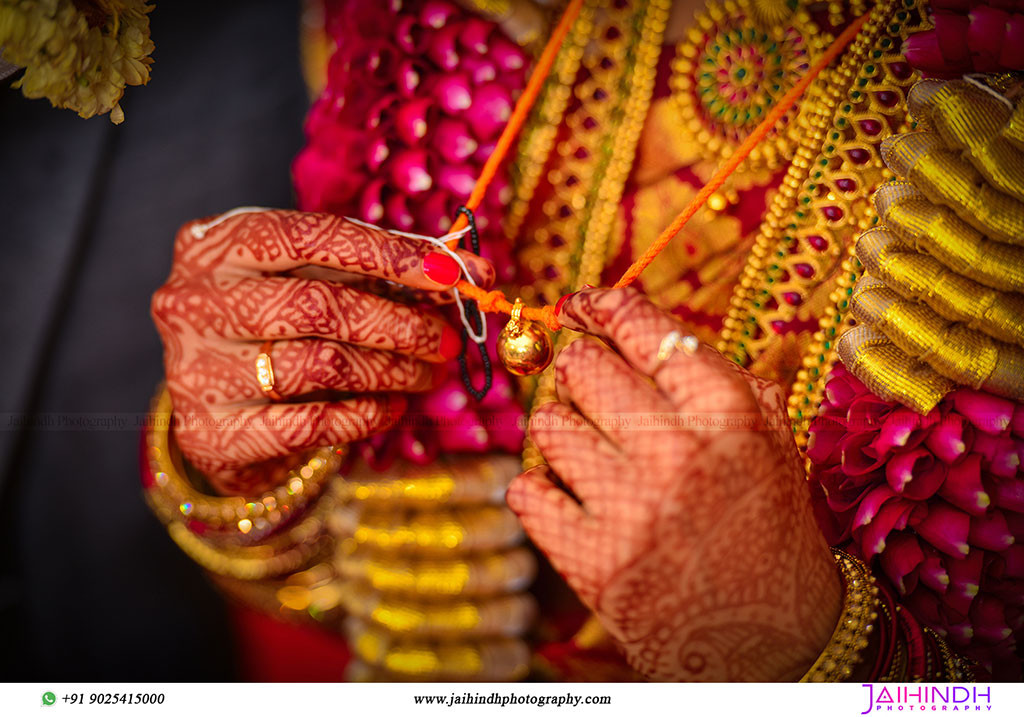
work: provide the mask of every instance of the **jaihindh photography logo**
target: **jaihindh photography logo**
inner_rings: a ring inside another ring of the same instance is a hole
[[[991,686],[929,685],[899,686],[864,684],[868,707],[860,713],[864,715],[881,712],[915,712],[919,711],[932,712],[987,712],[992,709]]]

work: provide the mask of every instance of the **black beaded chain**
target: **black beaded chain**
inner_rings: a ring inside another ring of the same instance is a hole
[[[491,388],[493,379],[491,361],[484,342],[477,343],[484,372],[485,379],[483,388],[479,390],[474,387],[468,370],[467,355],[469,340],[469,333],[463,326],[462,335],[462,349],[457,358],[459,364],[462,383],[470,394],[478,401],[482,401]],[[473,211],[464,206],[460,206],[456,213],[456,217],[463,214],[467,217],[469,229],[470,245],[473,253],[479,255],[480,251],[479,235]],[[473,326],[473,330],[479,335],[483,329],[483,319],[474,300],[464,300],[464,307],[467,320]],[[465,233],[459,239],[458,247],[465,249]]]

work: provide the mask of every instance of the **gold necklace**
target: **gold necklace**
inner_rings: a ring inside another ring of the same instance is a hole
[[[729,157],[774,105],[805,73],[814,55],[825,48],[822,36],[801,2],[795,9],[784,3],[760,2],[756,0],[713,0],[697,16],[685,39],[677,45],[669,81],[672,101],[678,117],[679,144],[688,148],[703,171],[696,172],[702,178]],[[743,172],[746,176],[757,175],[761,184],[791,159],[798,140],[793,119],[798,111],[796,107],[745,161]]]
[[[505,227],[510,236],[525,236],[518,259],[537,279],[522,290],[523,300],[553,302],[560,294],[599,282],[623,189],[630,171],[652,94],[663,33],[668,19],[670,0],[610,4],[603,0],[588,0],[556,62],[559,82],[551,84],[522,140],[516,162],[515,195]],[[549,370],[537,380],[534,405],[553,397],[553,375]],[[546,182],[551,190],[538,207],[530,206],[537,188]],[[528,465],[536,460],[536,453],[529,441],[523,457]],[[542,221],[536,226],[525,218],[539,208]],[[564,136],[558,132],[563,124],[569,130]],[[560,337],[557,348],[563,347],[566,339]]]
[[[668,17],[670,0],[610,4],[603,0],[587,0],[556,63],[559,83],[550,83],[536,115],[541,118],[541,128],[532,124],[524,135],[515,167],[525,167],[515,179],[516,199],[510,209],[507,228],[518,236],[527,231],[519,251],[519,261],[536,277],[531,286],[523,287],[522,298],[528,303],[534,300],[552,303],[560,296],[587,283],[596,283],[603,268],[606,247],[652,93],[662,36]],[[550,187],[539,207],[542,221],[522,223],[526,214],[539,208],[528,206],[538,185],[545,181]],[[563,123],[568,132],[558,133]]]
[[[806,445],[808,421],[816,414],[826,378],[836,360],[835,341],[848,327],[849,295],[861,267],[852,253],[853,238],[877,221],[869,199],[874,189],[891,176],[878,155],[879,142],[889,132],[906,131],[905,93],[917,78],[899,51],[904,36],[926,18],[922,0],[888,0],[874,7],[871,17],[838,66],[821,75],[804,100],[809,109],[797,118],[802,138],[789,169],[768,210],[735,293],[718,349],[741,365],[752,366],[779,344],[780,335],[788,332],[802,357],[801,369],[772,377],[790,386],[789,409],[798,445]],[[788,329],[790,322],[817,319],[818,331]]]

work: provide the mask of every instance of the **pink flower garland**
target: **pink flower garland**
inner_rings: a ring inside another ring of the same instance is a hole
[[[449,2],[437,0],[406,0],[400,3],[327,0],[327,30],[338,46],[330,61],[326,87],[311,109],[305,127],[308,143],[293,162],[293,178],[300,209],[351,216],[388,228],[434,235],[444,235],[470,191],[512,109],[514,97],[526,83],[527,57],[495,24],[473,16]],[[413,398],[401,427],[362,443],[358,451],[377,469],[385,469],[398,455],[420,464],[431,462],[439,452],[520,451],[523,438],[522,413],[510,376],[495,366],[493,389],[482,402],[476,402],[461,385],[458,368],[453,362],[442,386],[434,392]],[[476,217],[481,232],[482,254],[494,262],[500,283],[515,278],[514,262],[499,225],[512,193],[505,173],[499,173]],[[474,349],[469,352],[474,384],[483,385],[482,367]],[[500,322],[489,323],[491,356]],[[458,325],[454,312],[448,318]]]
[[[931,413],[922,416],[900,405],[877,398],[840,364],[836,366],[826,387],[824,404],[811,427],[807,454],[812,463],[811,485],[816,514],[829,542],[874,563],[874,569],[888,579],[916,618],[948,638],[954,646],[1005,680],[1020,678],[1020,662],[1014,653],[1024,632],[1024,488],[1019,472],[1024,452],[1024,406],[980,391],[960,389],[947,396]]]
[[[1016,71],[1024,69],[1024,3],[1017,0],[989,0],[985,2],[970,0],[932,0],[931,5],[934,29],[908,36],[904,50],[907,60],[916,68],[933,77],[958,77],[964,73]]]

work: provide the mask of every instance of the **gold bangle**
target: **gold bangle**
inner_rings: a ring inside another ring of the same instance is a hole
[[[166,524],[176,521],[196,521],[213,530],[230,530],[237,539],[249,542],[258,540],[283,525],[319,495],[328,479],[338,471],[345,448],[332,446],[318,449],[300,465],[291,470],[281,485],[254,498],[239,496],[213,496],[198,491],[186,476],[181,457],[170,430],[173,417],[171,397],[166,387],[162,387],[154,399],[148,421],[146,436],[146,457],[152,477],[152,484],[146,487],[147,496],[161,520]]]
[[[896,638],[893,642],[893,649],[889,667],[886,673],[880,676],[878,681],[888,683],[909,681],[909,654],[904,640]],[[893,631],[898,631],[896,622],[897,618],[895,612],[891,613],[888,607],[884,601],[879,601],[879,608],[883,623],[892,626]],[[894,610],[899,610],[898,606],[893,605]]]
[[[262,545],[248,546],[229,551],[205,541],[179,522],[173,522],[166,527],[172,539],[192,560],[210,572],[241,580],[261,580],[282,575],[304,568],[314,559],[325,557],[332,544],[327,535],[317,534],[312,540],[299,540],[282,552],[273,553],[269,546]],[[309,515],[299,526],[307,528],[315,521],[322,528],[324,515]]]
[[[330,491],[319,499],[301,520],[268,540],[254,545],[227,545],[196,533],[183,521],[171,521],[166,526],[170,537],[191,559],[210,572],[239,580],[253,581],[276,577],[308,567],[316,560],[328,560],[334,544],[326,529],[329,516],[335,508],[336,492]]]
[[[840,550],[833,548],[832,551],[843,575],[845,587],[844,602],[837,626],[826,648],[799,682],[836,682],[849,678],[863,657],[863,652],[869,643],[868,635],[873,631],[879,608],[878,589],[868,568],[863,562]]]
[[[381,672],[389,681],[404,680],[431,681],[435,680],[484,681],[492,682],[521,680],[529,673],[530,651],[524,640],[508,638],[495,638],[476,641],[440,641],[398,637],[374,627],[368,627],[359,618],[350,617],[345,624],[353,652],[361,661]]]
[[[397,637],[405,636],[446,640],[480,639],[490,637],[519,637],[530,628],[537,613],[536,598],[525,592],[500,595],[487,598],[446,601],[420,600],[381,594],[366,584],[348,581],[341,588],[341,604],[349,615],[357,616],[367,624],[384,630]]]
[[[929,627],[923,627],[924,631],[935,641],[939,648],[943,669],[943,676],[946,681],[955,682],[973,682],[976,678],[972,661],[956,654],[950,649],[946,640]]]
[[[442,457],[425,466],[401,463],[383,475],[362,462],[355,464],[347,474],[340,489],[344,498],[358,503],[375,504],[389,508],[434,508],[443,505],[503,504],[505,492],[510,482],[521,470],[520,460],[513,456],[482,455],[450,461]]]
[[[207,574],[210,580],[228,597],[268,615],[291,622],[324,627],[333,630],[339,629],[342,612],[340,605],[341,591],[329,563],[323,562],[285,576],[261,580],[242,580],[211,572]]]
[[[340,577],[346,580],[365,582],[381,593],[404,595],[417,598],[482,597],[525,590],[533,580],[537,571],[537,561],[530,549],[519,547],[507,551],[461,558],[426,560],[381,554],[369,549],[356,550],[351,555],[339,550],[335,557],[335,567]]]
[[[522,530],[517,518],[506,507],[494,506],[464,507],[434,511],[400,511],[394,512],[362,511],[359,506],[350,503],[341,507],[332,518],[332,529],[342,541],[350,539],[353,547],[361,546],[381,550],[404,550],[409,555],[444,557],[476,551],[494,551],[512,547],[522,541]]]

